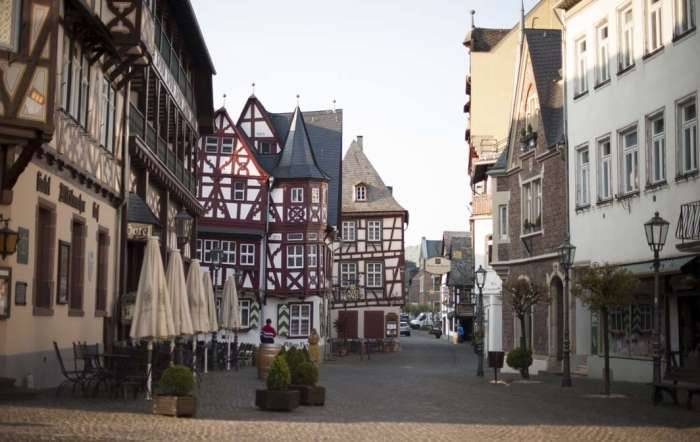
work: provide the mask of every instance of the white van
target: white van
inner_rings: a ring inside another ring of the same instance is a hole
[[[410,326],[415,329],[417,329],[423,326],[432,326],[432,313],[423,312],[410,321]]]

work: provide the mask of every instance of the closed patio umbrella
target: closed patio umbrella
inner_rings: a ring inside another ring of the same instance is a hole
[[[130,333],[131,339],[148,339],[147,399],[151,399],[151,390],[152,378],[151,374],[153,341],[171,339],[175,334],[175,330],[170,296],[161,258],[158,237],[150,236],[147,242],[139,280]]]
[[[237,332],[240,327],[240,316],[237,289],[235,279],[235,274],[231,274],[227,279],[224,286],[222,310],[222,328],[227,330],[227,370],[230,370],[230,357],[231,347],[230,332],[234,330],[234,351],[237,351]],[[236,360],[236,370],[238,367]]]
[[[189,304],[193,329],[193,369],[196,369],[196,335],[200,333],[205,333],[209,331],[209,327],[208,312],[206,304],[205,292],[202,281],[200,262],[196,259],[191,261],[190,267],[188,272],[186,284]]]
[[[219,328],[218,320],[216,310],[216,305],[214,291],[211,276],[209,272],[203,272],[202,277],[205,294],[206,304],[206,308],[208,316],[208,321],[209,327],[207,331],[213,333],[217,332]],[[205,365],[204,372],[208,373],[208,366],[207,361],[208,353],[205,351]]]
[[[166,274],[166,278],[170,294],[174,322],[175,336],[191,336],[194,332],[187,294],[186,283],[182,258],[179,250],[171,250]],[[172,362],[175,339],[171,340],[171,364]]]

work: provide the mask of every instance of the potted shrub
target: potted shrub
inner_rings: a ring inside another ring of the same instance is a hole
[[[300,393],[296,390],[291,390],[288,388],[291,380],[290,371],[284,356],[277,355],[273,360],[266,381],[267,389],[260,389],[256,390],[256,398],[255,402],[256,406],[264,410],[287,411],[291,411],[299,406],[300,398]]]
[[[506,361],[509,366],[520,371],[522,377],[526,379],[529,378],[529,368],[533,361],[531,353],[527,350],[520,347],[517,347],[508,353]]]
[[[194,386],[194,378],[190,368],[182,365],[178,365],[167,368],[163,373],[158,384],[157,393],[154,398],[153,405],[153,414],[173,416],[177,417],[184,416],[194,417],[196,410],[196,398],[191,394]]]
[[[294,389],[300,392],[301,405],[324,405],[325,401],[325,388],[317,385],[319,374],[319,369],[315,364],[309,361],[303,361],[295,369],[293,373],[290,389]]]

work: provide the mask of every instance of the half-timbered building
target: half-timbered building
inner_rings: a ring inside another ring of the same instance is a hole
[[[201,171],[199,198],[206,212],[198,227],[198,253],[205,267],[215,270],[212,251],[222,251],[220,269],[215,271],[215,285],[220,289],[228,276],[234,274],[239,288],[242,332],[241,341],[258,342],[259,326],[267,319],[272,319],[281,340],[299,343],[305,341],[313,327],[324,337],[328,306],[326,300],[331,288],[331,242],[338,223],[342,126],[342,110],[302,112],[298,106],[293,113],[269,113],[256,96],[251,95],[235,123],[223,107],[215,113],[213,134],[203,138],[199,159]]]
[[[408,213],[394,198],[392,188],[386,185],[363,151],[363,137],[359,136],[351,144],[343,160],[342,215],[340,237],[335,244],[334,269],[337,287],[332,306],[331,320],[342,325],[343,338],[364,338],[383,339],[387,337],[397,337],[398,314],[405,301],[404,284],[404,231],[408,221]]]

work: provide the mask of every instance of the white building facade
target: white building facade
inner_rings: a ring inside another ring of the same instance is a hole
[[[647,382],[652,378],[653,271],[651,267],[652,253],[647,245],[643,225],[657,212],[670,223],[669,236],[661,253],[662,331],[666,346],[682,360],[690,348],[698,345],[700,330],[692,330],[700,320],[700,293],[688,283],[688,263],[698,256],[684,246],[687,239],[675,229],[683,220],[679,213],[700,198],[700,177],[698,173],[698,95],[700,88],[700,37],[697,32],[698,4],[696,0],[562,1],[558,4],[565,22],[564,60],[568,146],[568,194],[571,241],[577,248],[574,268],[605,262],[626,267],[641,279],[635,304],[612,311],[610,317],[611,367],[614,379]],[[599,318],[576,299],[576,313],[572,320],[572,366],[587,366],[589,377],[602,377],[602,336]]]

